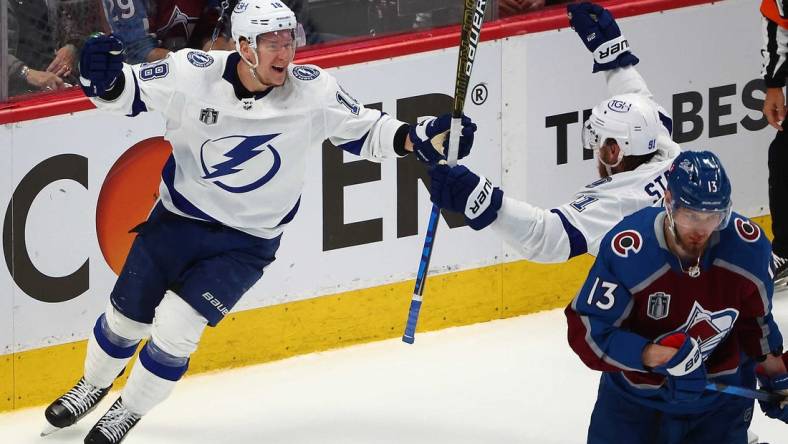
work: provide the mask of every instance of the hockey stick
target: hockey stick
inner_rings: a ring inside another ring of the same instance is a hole
[[[461,119],[467,90],[479,41],[487,0],[465,0],[463,14],[462,28],[455,81],[455,87],[447,157],[449,167],[456,165],[458,156],[459,140],[462,128]],[[404,334],[402,340],[409,344],[413,343],[425,285],[434,242],[440,216],[440,208],[433,204],[425,238]],[[434,141],[440,143],[443,141]]]
[[[783,395],[762,390],[745,388],[746,387],[735,386],[719,383],[709,382],[706,386],[706,390],[719,392],[756,400],[770,402],[780,402],[786,399]]]

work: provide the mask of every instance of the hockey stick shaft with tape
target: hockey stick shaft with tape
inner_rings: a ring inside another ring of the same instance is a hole
[[[450,126],[447,159],[449,166],[456,165],[458,156],[459,140],[462,128],[461,121],[467,91],[479,41],[487,0],[465,0],[456,75],[451,127]],[[414,291],[410,306],[404,334],[402,340],[407,343],[413,343],[415,339],[415,333],[422,302],[422,296],[426,283],[426,279],[440,216],[440,209],[433,205],[421,255]]]
[[[729,385],[720,383],[709,382],[706,386],[706,390],[719,392],[756,400],[770,402],[780,402],[786,399],[785,397],[779,394],[761,390]]]

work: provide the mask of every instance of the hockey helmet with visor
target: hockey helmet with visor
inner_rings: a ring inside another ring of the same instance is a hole
[[[265,34],[269,34],[274,37],[283,32],[289,34],[295,46],[293,48],[306,45],[306,37],[302,26],[297,22],[295,14],[282,1],[270,0],[242,0],[234,8],[231,17],[232,36],[235,41],[236,48],[240,53],[240,42],[242,38],[248,41],[250,46],[256,49],[258,44],[258,37]],[[273,43],[275,39],[268,39]],[[280,46],[273,49],[282,49]]]
[[[711,231],[724,229],[730,220],[732,203],[731,198],[731,184],[719,158],[714,154],[708,151],[686,151],[679,154],[670,167],[667,177],[668,186],[671,196],[670,204],[666,208],[673,223],[679,226]]]

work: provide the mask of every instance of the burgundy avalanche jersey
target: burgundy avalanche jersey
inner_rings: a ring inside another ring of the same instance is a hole
[[[773,290],[769,243],[759,226],[734,212],[726,229],[714,233],[700,262],[701,274],[694,278],[683,272],[675,255],[668,250],[662,226],[666,214],[662,208],[646,208],[625,218],[603,238],[597,258],[581,290],[566,309],[569,344],[589,368],[606,372],[606,379],[622,391],[650,405],[673,411],[689,411],[714,402],[717,395],[709,392],[691,405],[679,406],[665,402],[664,376],[650,372],[643,367],[641,355],[645,346],[675,332],[686,332],[699,342],[709,378],[730,384],[747,385],[752,383],[738,371],[747,356],[754,358],[782,348],[782,337],[771,315],[771,302]]]

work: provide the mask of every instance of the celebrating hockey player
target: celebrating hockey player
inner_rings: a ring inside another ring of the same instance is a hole
[[[583,188],[572,201],[553,209],[538,208],[528,203],[505,197],[502,189],[494,187],[491,198],[477,209],[472,204],[480,192],[485,192],[486,179],[477,175],[464,166],[449,167],[442,164],[430,169],[432,201],[438,206],[465,214],[467,223],[476,230],[490,226],[528,259],[542,263],[563,262],[575,256],[588,252],[595,255],[602,236],[623,217],[639,209],[661,203],[665,188],[664,173],[681,149],[671,139],[672,124],[666,113],[652,99],[652,95],[642,78],[633,66],[640,61],[629,50],[614,52],[605,50],[626,41],[609,11],[591,3],[568,4],[571,25],[594,56],[593,72],[603,71],[612,97],[597,105],[584,125],[583,146],[596,152],[601,179]],[[598,56],[602,52],[614,54],[606,57]]]
[[[588,443],[669,444],[718,443],[745,444],[752,414],[753,400],[705,390],[707,380],[741,386],[752,386],[755,380],[752,362],[760,360],[757,369],[764,388],[788,394],[788,375],[781,334],[771,315],[773,284],[770,274],[771,246],[759,226],[731,210],[731,184],[717,156],[708,151],[680,153],[668,172],[664,207],[645,208],[627,217],[603,237],[595,263],[579,293],[566,309],[569,344],[587,366],[603,372],[588,434]],[[788,409],[776,403],[761,404],[767,415],[788,422]]]
[[[299,208],[307,156],[318,152],[325,139],[353,154],[378,162],[415,152],[423,162],[436,162],[444,156],[432,146],[431,139],[449,129],[451,115],[428,119],[413,127],[359,103],[328,73],[315,66],[294,65],[296,18],[289,8],[277,0],[241,0],[232,12],[232,33],[238,51],[181,50],[156,63],[131,66],[122,62],[122,43],[113,36],[97,36],[86,43],[80,58],[82,88],[100,110],[134,116],[153,109],[164,114],[167,138],[174,149],[162,172],[161,198],[138,233],[103,315],[99,317],[89,338],[83,378],[44,412],[53,430],[72,425],[98,404],[127,364],[141,339],[148,338],[119,398],[89,432],[84,443],[118,443],[156,405],[165,400],[186,370],[206,326],[216,326],[275,258],[282,233]],[[476,127],[468,118],[463,118],[459,157],[469,154]]]

